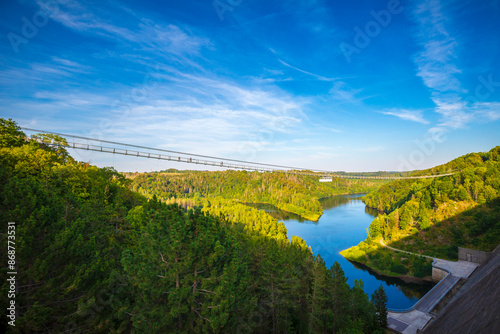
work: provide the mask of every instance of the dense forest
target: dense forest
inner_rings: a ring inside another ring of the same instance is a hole
[[[317,221],[323,212],[318,199],[334,195],[353,193],[364,193],[377,188],[387,181],[377,180],[356,180],[336,178],[330,183],[318,183],[318,177],[293,174],[277,173],[266,173],[239,171],[207,172],[191,172],[172,173],[174,172],[154,173],[126,173],[127,177],[132,179],[132,189],[150,198],[155,195],[160,199],[168,201],[174,199],[179,203],[187,203],[183,199],[189,199],[188,203],[198,203],[199,198],[221,197],[225,199],[247,203],[269,203],[282,210],[297,214],[309,220]]]
[[[327,268],[320,256],[313,256],[304,241],[297,237],[288,240],[285,227],[269,216],[259,216],[258,211],[243,205],[237,210],[232,210],[223,202],[230,200],[225,196],[201,199],[206,202],[204,208],[186,209],[176,204],[166,204],[154,196],[150,199],[132,190],[133,182],[111,168],[100,168],[76,161],[61,147],[55,148],[32,141],[25,142],[24,135],[13,121],[0,119],[0,194],[2,227],[0,249],[4,263],[8,262],[7,253],[15,271],[15,326],[6,323],[13,320],[4,314],[0,326],[12,333],[312,333],[366,333],[381,332],[386,323],[385,303],[387,299],[381,287],[370,298],[363,290],[363,281],[357,280],[352,288],[346,283],[347,279],[338,262]],[[11,229],[15,231],[15,254],[8,252],[7,247]],[[10,284],[4,279],[1,288],[2,296],[7,296]],[[64,142],[63,137],[40,135],[49,140]],[[6,297],[0,303],[5,313],[10,304]],[[5,278],[8,269],[1,267]]]
[[[453,175],[432,179],[402,180],[389,183],[363,197],[366,205],[382,212],[370,225],[368,238],[365,242],[345,253],[348,258],[366,263],[376,269],[386,269],[392,265],[396,268],[395,262],[399,263],[396,255],[386,261],[377,261],[376,257],[383,258],[382,250],[378,241],[381,237],[391,247],[426,255],[453,260],[457,260],[458,246],[486,251],[492,251],[500,242],[500,147],[495,147],[488,152],[482,153],[471,153],[429,170],[417,172],[413,175],[450,171],[456,171]],[[405,269],[400,268],[399,273],[420,269],[408,263]]]

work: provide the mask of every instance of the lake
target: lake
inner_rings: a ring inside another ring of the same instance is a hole
[[[364,281],[364,291],[370,295],[382,284],[387,294],[388,300],[388,308],[395,309],[405,309],[412,306],[427,292],[432,288],[432,284],[423,285],[410,283],[394,278],[390,278],[378,275],[367,268],[350,262],[340,255],[339,252],[357,244],[365,239],[367,235],[366,231],[373,219],[377,216],[377,211],[366,207],[361,199],[363,195],[348,195],[336,196],[321,200],[323,208],[323,214],[318,222],[307,221],[294,214],[280,210],[269,204],[247,204],[264,210],[274,217],[284,222],[287,228],[289,240],[294,234],[304,239],[311,248],[314,254],[320,254],[329,269],[335,260],[340,263],[348,279],[348,283],[352,287],[356,278]]]

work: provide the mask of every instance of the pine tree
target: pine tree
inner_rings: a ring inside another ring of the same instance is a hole
[[[345,274],[339,263],[336,260],[329,270],[330,279],[331,285],[330,289],[331,293],[331,308],[333,333],[337,333],[348,321],[349,296],[350,290]]]
[[[387,297],[384,289],[381,283],[380,287],[372,294],[371,302],[375,305],[377,315],[376,320],[378,326],[382,328],[387,328],[387,313],[388,315],[387,306]]]
[[[327,290],[328,290],[326,268],[323,260],[320,255],[317,255],[314,262],[312,274],[312,282],[311,291],[309,295],[309,333],[315,333],[324,331],[326,324],[326,313],[328,301],[328,297]]]

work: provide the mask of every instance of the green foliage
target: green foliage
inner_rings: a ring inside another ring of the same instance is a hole
[[[310,220],[317,221],[322,213],[319,198],[340,194],[367,192],[381,185],[385,181],[375,180],[362,180],[336,179],[331,183],[319,183],[317,177],[280,173],[266,173],[239,171],[205,172],[187,171],[180,173],[164,172],[135,174],[129,173],[125,176],[132,178],[132,189],[150,198],[154,195],[163,200],[176,199],[190,199],[195,200],[194,205],[198,203],[200,198],[220,198],[247,203],[269,203],[282,210],[294,213]]]
[[[405,266],[399,263],[392,263],[390,267],[390,271],[400,274],[405,275],[403,274],[407,274],[408,270]]]
[[[65,159],[65,158],[69,157],[69,153],[67,151],[65,147],[66,146],[68,145],[66,139],[58,135],[52,134],[42,134],[38,133],[40,134],[32,135],[31,140],[36,141],[43,141],[44,143],[53,144],[49,146],[51,146],[51,150],[57,153],[57,154]]]
[[[500,243],[500,206],[498,200],[500,192],[500,162],[499,157],[500,147],[496,147],[486,153],[472,153],[456,159],[446,164],[427,170],[412,174],[419,175],[458,170],[454,175],[438,178],[397,181],[386,184],[365,196],[364,200],[367,205],[384,212],[372,222],[369,229],[371,238],[383,237],[386,241],[390,241],[393,247],[413,252],[456,260],[457,254],[452,252],[458,246],[490,251]],[[399,226],[395,225],[394,221],[399,221]]]
[[[429,276],[432,272],[432,262],[428,259],[424,257],[417,257],[414,261],[414,266],[413,264],[414,270],[414,276],[417,277],[421,278],[427,276]]]
[[[376,310],[376,322],[380,328],[387,328],[387,313],[388,315],[387,307],[387,303],[388,299],[384,289],[381,284],[380,287],[372,293],[371,301],[374,305]]]
[[[202,200],[203,211],[217,217],[222,217],[233,224],[233,225],[242,226],[247,233],[251,234],[255,234],[275,239],[279,241],[288,241],[285,225],[261,210],[250,207],[231,200],[227,200],[221,197],[217,197],[209,200]]]
[[[119,183],[125,181],[122,176],[112,169],[103,169],[78,163],[59,155],[57,151],[34,143],[0,149],[0,217],[3,222],[16,222],[16,241],[17,285],[21,288],[15,298],[19,315],[14,332],[60,332],[82,326],[87,329],[100,327],[119,328],[126,319],[119,315],[115,315],[112,304],[99,300],[103,293],[109,293],[116,298],[119,294],[112,278],[115,272],[120,271],[119,261],[121,256],[120,243],[125,242],[127,226],[124,222],[128,211],[135,206],[143,203],[143,198],[131,192]],[[6,254],[6,234],[1,234],[1,253]],[[6,292],[6,284],[2,283],[2,294]]]
[[[233,236],[222,226],[220,221],[210,216],[202,214],[200,210],[186,213],[176,205],[150,212],[145,228],[136,230],[135,243],[123,252],[122,262],[132,288],[134,303],[130,310],[134,331],[142,333],[146,331],[163,332],[219,332],[224,328],[236,327],[237,320],[253,306],[248,291],[249,276],[247,262]]]
[[[374,240],[370,239],[355,246],[342,251],[341,255],[350,260],[364,264],[384,275],[391,276],[412,275],[421,278],[431,276],[432,272],[432,260],[424,257],[398,252],[382,247],[378,242],[379,240]]]
[[[375,329],[375,309],[363,291],[363,283],[359,280],[351,290],[338,262],[328,270],[320,257],[314,257],[305,241],[295,236],[288,242],[285,226],[266,214],[222,196],[207,198],[201,190],[195,201],[205,206],[194,210],[187,210],[176,204],[166,205],[153,194],[149,200],[129,190],[130,182],[111,168],[100,168],[76,162],[57,147],[44,146],[34,141],[28,143],[11,141],[8,147],[0,147],[0,217],[3,222],[16,221],[17,307],[16,327],[8,327],[12,333],[60,333],[64,332],[123,333],[165,332],[172,333],[250,333],[371,332]],[[0,236],[0,252],[7,255],[5,229]],[[40,135],[37,137],[62,142],[62,138]],[[1,295],[7,295],[8,284],[3,281]],[[0,303],[4,310],[7,306],[5,297]],[[16,129],[15,123],[4,126]]]
[[[7,119],[0,118],[0,148],[5,147],[19,147],[24,145],[26,135],[22,132],[20,127],[11,119],[5,120]]]

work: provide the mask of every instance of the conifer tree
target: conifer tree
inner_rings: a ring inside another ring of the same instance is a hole
[[[372,295],[371,301],[374,305],[376,310],[376,322],[379,327],[383,328],[387,328],[387,313],[388,315],[387,307],[387,303],[388,299],[382,284],[379,287]]]
[[[344,273],[339,263],[336,260],[329,270],[329,274],[331,278],[331,285],[330,289],[331,293],[331,309],[333,321],[332,320],[333,333],[335,333],[347,323],[348,316],[349,302],[349,295],[350,289],[347,283],[347,278]]]
[[[328,290],[326,268],[323,260],[320,255],[317,255],[314,261],[312,273],[312,282],[311,291],[309,295],[309,333],[314,333],[324,331],[327,326],[327,312],[326,312],[328,305]]]

